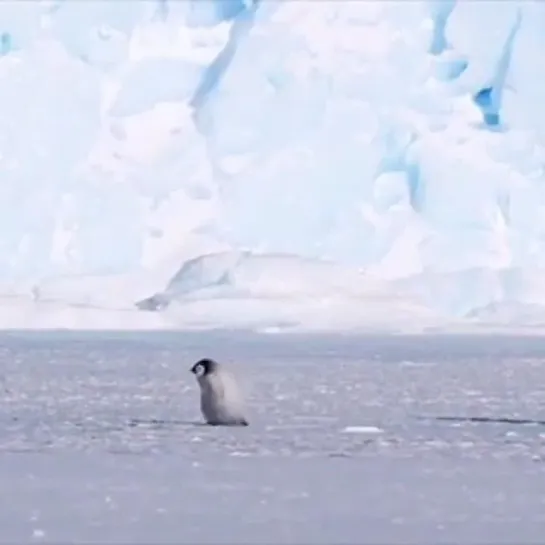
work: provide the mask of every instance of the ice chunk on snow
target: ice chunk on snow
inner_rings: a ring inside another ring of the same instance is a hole
[[[383,432],[383,429],[373,426],[346,426],[342,431],[343,433],[358,434],[379,434]]]
[[[373,281],[357,271],[344,268],[329,262],[303,259],[297,256],[268,254],[261,255],[248,252],[231,252],[226,252],[211,254],[187,261],[170,281],[165,291],[144,302],[138,303],[139,307],[147,309],[163,308],[174,299],[193,298],[201,296],[221,296],[230,295],[248,297],[305,297],[334,292],[338,294],[354,294],[372,291],[371,285]]]
[[[330,262],[301,258],[293,255],[257,254],[231,251],[207,255],[187,261],[170,281],[164,290],[136,303],[137,308],[144,310],[161,310],[168,321],[184,327],[250,327],[265,331],[306,328],[317,330],[330,329],[349,329],[408,330],[442,322],[438,314],[427,310],[406,290],[394,288],[368,274]],[[418,325],[407,320],[407,316],[420,316]]]

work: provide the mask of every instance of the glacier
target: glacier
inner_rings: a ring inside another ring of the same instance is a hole
[[[539,1],[499,1],[442,0],[361,2],[328,0],[312,3],[272,0],[149,0],[136,3],[64,0],[21,2],[0,2],[0,93],[2,190],[0,221],[0,328],[199,328],[236,327],[275,330],[371,328],[393,330],[515,328],[539,331],[545,322],[545,115],[541,57],[545,51],[545,5]]]

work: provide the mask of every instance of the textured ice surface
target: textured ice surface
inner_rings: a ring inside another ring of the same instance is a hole
[[[259,292],[288,312],[283,294],[304,278],[315,287],[324,259],[387,282],[392,301],[450,318],[528,326],[544,323],[545,222],[543,68],[545,6],[542,2],[429,0],[368,2],[324,0],[313,4],[273,0],[214,0],[118,2],[89,1],[2,2],[0,8],[0,167],[2,174],[0,209],[0,293],[12,297],[36,325],[52,299],[75,315],[75,304],[128,310],[144,298],[170,291],[173,279],[188,260],[222,252],[270,254]],[[281,273],[282,260],[272,265],[273,255],[301,257],[301,271],[292,282],[293,265]],[[337,277],[322,283],[323,297],[337,297]],[[260,310],[258,322],[276,323],[276,311]],[[238,274],[236,290],[252,293],[254,280],[247,286]],[[130,328],[135,320],[120,316],[111,325]],[[191,287],[177,284],[177,293],[187,295]],[[360,297],[351,309],[356,315],[363,303]],[[234,315],[241,306],[234,303],[229,312]],[[346,280],[344,291],[357,290]],[[278,290],[282,278],[289,287]],[[414,322],[423,314],[415,309]]]
[[[335,337],[331,335],[274,337],[234,334],[23,334],[1,335],[0,479],[8,493],[0,511],[3,542],[319,543],[540,543],[545,525],[545,426],[538,424],[480,423],[437,421],[434,416],[544,419],[542,368],[545,344],[541,339],[506,337]],[[200,424],[197,387],[188,367],[205,354],[232,366],[247,393],[251,426],[243,429],[209,428]]]

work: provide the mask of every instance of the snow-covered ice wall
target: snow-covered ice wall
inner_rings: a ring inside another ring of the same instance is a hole
[[[31,291],[34,298],[83,299],[101,305],[100,295],[115,278],[124,278],[113,291],[123,304],[154,294],[171,294],[138,306],[163,309],[171,298],[213,286],[239,293],[257,282],[256,264],[247,269],[254,254],[280,256],[275,271],[287,259],[286,280],[295,258],[311,277],[309,265],[315,259],[322,279],[324,261],[334,262],[331,275],[339,275],[338,266],[362,273],[362,284],[381,281],[383,291],[404,292],[446,314],[461,316],[503,311],[506,307],[545,308],[545,63],[545,2],[464,0],[382,1],[209,0],[117,2],[64,0],[24,2],[13,0],[0,2],[0,171],[0,275],[4,293]],[[295,296],[300,278],[282,296]],[[339,283],[319,282],[328,291]],[[191,270],[189,285],[182,271]],[[270,289],[278,296],[278,280]],[[268,293],[261,279],[259,293]]]

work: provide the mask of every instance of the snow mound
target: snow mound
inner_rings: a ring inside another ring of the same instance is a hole
[[[148,311],[161,311],[165,319],[179,327],[202,328],[226,327],[253,328],[269,332],[280,330],[374,329],[379,330],[420,330],[446,322],[440,313],[428,310],[406,291],[395,289],[384,281],[348,267],[344,267],[332,262],[308,259],[290,255],[256,254],[249,252],[223,252],[199,257],[186,262],[168,283],[166,289],[135,303],[138,309]],[[413,321],[415,315],[421,320],[417,325]]]
[[[190,300],[204,298],[215,298],[239,296],[249,298],[306,298],[326,295],[344,297],[360,297],[375,293],[381,289],[387,294],[387,285],[356,270],[327,261],[306,259],[294,255],[284,254],[255,254],[249,251],[241,252],[232,251],[206,255],[187,261],[169,282],[165,290],[137,304],[138,307],[149,310],[165,308],[172,300]]]

